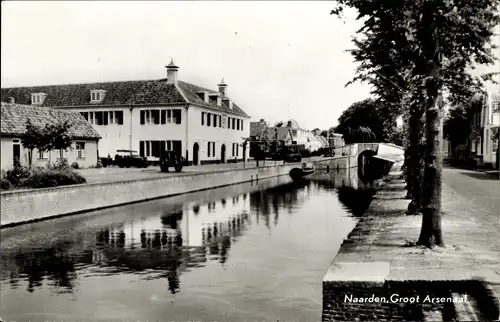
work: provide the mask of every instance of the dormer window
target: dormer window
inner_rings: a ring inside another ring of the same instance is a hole
[[[221,106],[222,100],[221,96],[220,98],[220,93],[212,93],[208,96],[210,96],[210,104],[216,104],[217,106]]]
[[[209,95],[208,95],[209,93],[205,91],[199,91],[198,93],[197,91],[197,95],[206,103],[209,103]]]
[[[91,103],[98,103],[102,102],[103,98],[104,98],[105,92],[104,90],[91,90]]]
[[[46,94],[44,93],[32,93],[31,95],[31,99],[32,105],[39,105],[43,104],[44,100],[46,96]]]

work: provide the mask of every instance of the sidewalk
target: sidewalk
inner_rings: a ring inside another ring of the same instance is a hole
[[[500,299],[500,236],[499,215],[492,212],[460,196],[444,183],[442,197],[442,207],[443,211],[442,224],[443,236],[446,247],[432,250],[417,246],[409,247],[419,238],[422,216],[409,216],[405,214],[409,201],[404,199],[406,194],[404,181],[399,178],[401,172],[391,173],[390,179],[377,193],[368,211],[360,220],[358,224],[348,238],[349,242],[343,245],[334,262],[390,262],[390,273],[385,280],[394,281],[420,280],[425,281],[450,281],[483,280],[496,297]]]

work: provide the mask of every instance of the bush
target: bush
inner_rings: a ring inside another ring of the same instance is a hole
[[[44,188],[86,183],[86,179],[68,167],[67,169],[62,170],[46,169],[36,170],[32,172],[30,176],[21,182],[21,186],[27,188]]]
[[[10,181],[7,180],[3,178],[1,180],[1,190],[8,190],[12,188],[12,183],[11,185]]]
[[[3,179],[5,179],[15,186],[18,186],[20,183],[31,175],[31,171],[26,167],[20,165],[16,165],[11,169],[6,171],[2,178]]]
[[[80,168],[78,163],[76,162],[74,162],[71,164],[71,168],[75,169],[79,169]]]
[[[47,169],[52,170],[57,170],[55,171],[62,170],[71,170],[71,169],[66,159],[60,159],[54,163],[50,163],[47,165]]]
[[[96,168],[102,168],[102,161],[100,160],[99,159],[96,165]]]

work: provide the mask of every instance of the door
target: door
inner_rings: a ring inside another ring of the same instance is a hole
[[[221,147],[221,155],[220,160],[221,158],[221,163],[225,163],[226,161],[226,147],[224,143]]]
[[[199,147],[198,143],[194,143],[193,148],[193,165],[198,165],[199,159]]]
[[[20,165],[20,159],[21,155],[20,150],[21,152],[20,145],[15,143],[13,145],[13,162],[14,166],[16,166]]]

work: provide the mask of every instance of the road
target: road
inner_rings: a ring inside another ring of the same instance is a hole
[[[476,205],[492,213],[497,215],[494,223],[498,225],[500,218],[500,181],[497,176],[475,171],[445,167],[443,170],[443,180],[445,185],[460,196],[470,201],[472,205]]]

